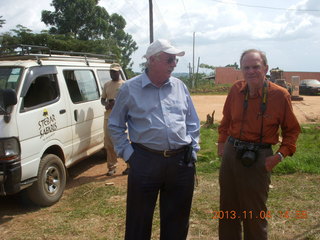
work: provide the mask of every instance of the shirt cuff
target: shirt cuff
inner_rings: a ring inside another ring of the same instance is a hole
[[[131,145],[132,144],[128,144],[128,145],[125,149],[123,155],[124,160],[127,162],[131,156],[134,151]]]

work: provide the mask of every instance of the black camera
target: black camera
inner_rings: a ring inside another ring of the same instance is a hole
[[[243,166],[248,167],[252,166],[256,161],[257,160],[259,147],[251,143],[247,144],[239,144],[236,149],[237,149],[238,156],[240,159]]]

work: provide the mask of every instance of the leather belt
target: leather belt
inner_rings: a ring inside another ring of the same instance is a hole
[[[229,136],[228,141],[230,143],[234,145],[235,147],[239,145],[253,145],[258,147],[262,149],[265,148],[271,148],[271,144],[262,143],[250,142],[242,141],[231,136]]]
[[[185,147],[179,148],[180,149],[164,150],[158,150],[152,149],[147,147],[142,144],[138,143],[132,143],[133,146],[136,146],[149,152],[164,156],[165,157],[172,157],[180,153],[185,151],[186,149]]]

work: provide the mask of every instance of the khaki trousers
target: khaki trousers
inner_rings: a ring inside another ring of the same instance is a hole
[[[109,170],[113,170],[116,168],[117,164],[117,156],[112,142],[110,136],[108,128],[108,118],[105,118],[104,121],[104,147],[106,151],[107,157],[107,166]]]
[[[225,144],[224,153],[220,170],[219,182],[220,186],[220,208],[219,231],[219,240],[242,240],[242,234],[245,240],[267,240],[267,209],[266,204],[268,195],[270,180],[270,174],[265,168],[265,158],[273,154],[271,148],[260,149],[258,153],[258,160],[250,167],[246,167],[242,165],[241,160],[237,156],[236,151],[232,144],[227,141]],[[243,234],[242,233],[242,226],[243,228]]]

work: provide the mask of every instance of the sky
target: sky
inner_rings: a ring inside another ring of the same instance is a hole
[[[239,57],[244,50],[254,48],[264,51],[268,57],[269,69],[278,67],[286,71],[299,71],[320,72],[320,0],[204,0],[153,0],[153,29],[154,39],[167,39],[176,47],[186,52],[185,56],[181,57],[174,72],[189,72],[189,66],[195,66],[196,73],[198,62],[213,66],[224,66],[237,62],[239,65]],[[127,23],[125,31],[131,34],[139,49],[132,56],[134,64],[132,70],[140,72],[139,64],[144,62],[143,56],[150,42],[149,23],[149,0],[100,0],[98,5],[105,8],[109,14],[117,13],[124,17]],[[41,20],[41,10],[54,11],[53,7],[50,6],[51,0],[0,0],[0,16],[7,21],[0,30],[0,34],[15,28],[18,23],[37,33],[48,28]],[[199,72],[209,73],[204,69],[200,68]]]

